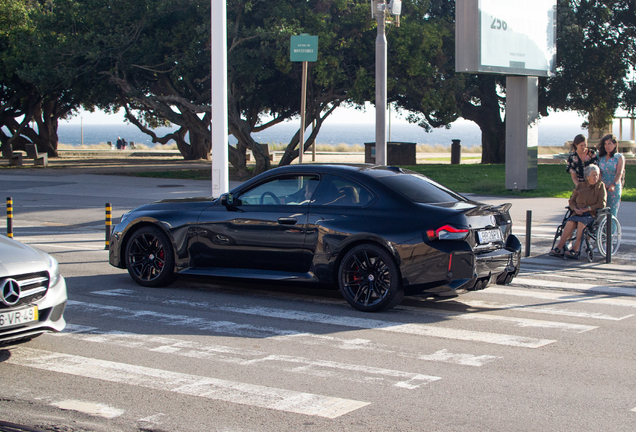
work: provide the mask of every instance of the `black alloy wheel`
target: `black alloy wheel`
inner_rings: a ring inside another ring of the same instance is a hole
[[[340,291],[351,306],[361,311],[370,312],[380,311],[394,307],[401,302],[404,297],[398,268],[393,258],[384,248],[371,244],[363,244],[355,247],[346,253],[339,268],[338,278]]]
[[[166,235],[157,228],[147,226],[141,228],[133,233],[127,244],[126,251],[126,266],[129,273],[133,280],[142,286],[155,287],[164,286],[172,282],[174,278],[174,252],[170,241]]]

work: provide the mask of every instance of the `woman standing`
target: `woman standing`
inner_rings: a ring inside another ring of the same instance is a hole
[[[580,183],[585,182],[584,172],[584,168],[592,164],[598,165],[598,155],[596,149],[589,149],[587,146],[587,140],[583,134],[578,134],[571,143],[572,150],[568,156],[566,171],[571,174],[575,187]]]
[[[621,153],[617,153],[617,145],[616,136],[609,134],[603,137],[598,144],[599,158],[599,165],[601,172],[601,180],[605,185],[607,192],[607,204],[611,209],[611,214],[616,218],[620,204],[622,192],[622,179],[624,174],[625,162],[625,158]]]

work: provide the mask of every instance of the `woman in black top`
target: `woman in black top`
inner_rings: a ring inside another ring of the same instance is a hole
[[[581,182],[585,182],[584,172],[584,168],[591,164],[598,165],[599,162],[597,150],[587,147],[587,139],[581,133],[574,138],[571,145],[573,149],[568,156],[566,171],[571,174],[575,187]]]

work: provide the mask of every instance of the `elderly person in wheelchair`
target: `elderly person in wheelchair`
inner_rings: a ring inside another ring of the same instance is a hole
[[[564,257],[575,259],[579,259],[580,249],[584,228],[593,222],[596,215],[597,210],[604,208],[607,200],[607,193],[604,184],[599,181],[600,173],[598,166],[594,165],[588,165],[584,171],[585,181],[578,184],[572,194],[569,200],[569,207],[573,214],[568,218],[559,242],[549,253],[552,256]],[[571,236],[575,228],[577,231],[575,242],[571,250],[565,251],[565,243]]]

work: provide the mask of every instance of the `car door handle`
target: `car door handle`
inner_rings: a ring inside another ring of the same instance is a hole
[[[286,218],[282,217],[284,218],[279,218],[278,221],[279,224],[290,225],[294,225],[298,222],[296,218],[288,217],[290,218]]]

